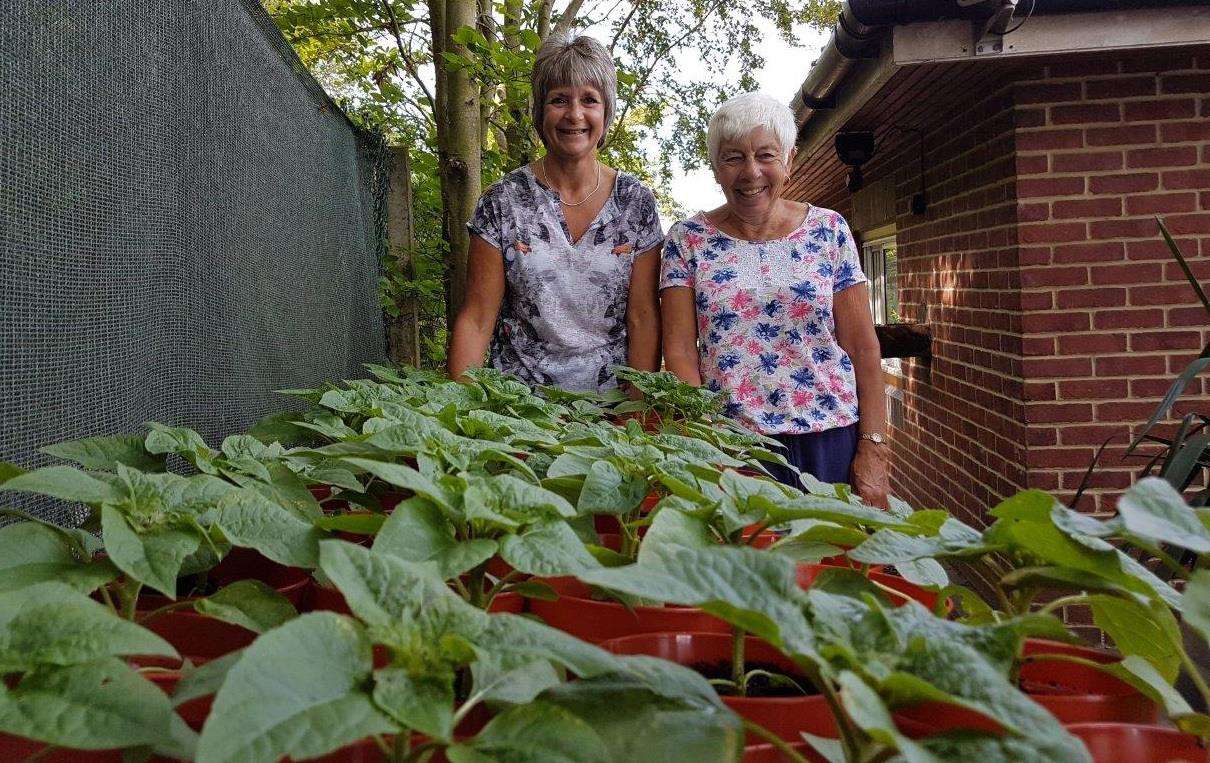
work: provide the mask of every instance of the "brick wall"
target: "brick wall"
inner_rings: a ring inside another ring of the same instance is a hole
[[[1102,441],[1115,437],[1080,508],[1104,513],[1112,508],[1113,496],[1132,481],[1139,462],[1122,460],[1125,442],[1150,415],[1173,378],[1210,339],[1207,317],[1159,236],[1154,216],[1163,215],[1200,282],[1210,282],[1210,49],[1172,53],[1144,52],[1054,64],[1013,85],[1017,156],[1016,186],[1022,314],[1022,369],[1027,430],[1027,484],[1070,497]],[[1210,410],[1205,397],[1191,405]],[[1210,393],[1195,382],[1189,392]]]

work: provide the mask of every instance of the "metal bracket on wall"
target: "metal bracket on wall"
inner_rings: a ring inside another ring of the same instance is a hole
[[[976,57],[1002,53],[1004,49],[1003,35],[992,33],[987,33],[982,36],[977,38],[974,44],[974,53]]]

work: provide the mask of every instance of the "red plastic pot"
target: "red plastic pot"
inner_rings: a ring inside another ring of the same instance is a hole
[[[932,610],[936,604],[938,597],[936,593],[911,583],[898,576],[883,572],[870,570],[866,575],[870,580],[899,593],[901,595],[887,594],[897,605],[905,604],[907,600],[915,600]],[[806,589],[810,588],[818,576],[827,569],[836,569],[834,565],[802,563],[797,566],[797,579],[800,587]]]
[[[800,733],[804,731],[817,736],[836,738],[839,733],[825,699],[821,694],[805,696],[785,697],[722,697],[723,702],[738,715],[759,725],[788,741],[801,741]],[[730,663],[733,638],[729,633],[705,633],[678,632],[674,633],[644,633],[600,642],[601,648],[616,654],[653,656],[691,667],[695,664]],[[745,657],[749,662],[771,663],[788,674],[799,672],[793,663],[770,645],[749,635],[745,640]],[[759,737],[749,734],[747,740],[750,745],[762,742]]]
[[[695,607],[667,606],[659,607],[639,606],[629,610],[617,602],[592,600],[588,586],[573,578],[548,578],[541,581],[553,587],[560,597],[557,601],[530,600],[529,610],[549,625],[591,643],[595,643],[640,633],[671,632],[701,632],[730,633],[731,626]]]
[[[790,759],[782,754],[779,750],[769,743],[745,746],[741,763],[787,763]],[[792,749],[813,763],[826,763],[826,759],[819,755],[806,742],[798,742],[791,745]]]
[[[183,658],[198,663],[209,661],[250,645],[258,635],[253,631],[190,611],[171,611],[140,623],[172,645]],[[180,662],[171,658],[151,657],[139,657],[134,661],[141,665],[174,668],[178,667]]]
[[[316,611],[330,611],[348,615],[352,615],[344,596],[336,589],[317,584],[314,587],[311,602],[311,610]],[[519,614],[525,611],[526,599],[517,593],[509,592],[495,596],[487,610],[492,613],[506,613]]]
[[[1056,660],[1024,662],[1020,672],[1020,688],[1065,724],[1108,722],[1139,724],[1153,724],[1159,720],[1159,708],[1155,703],[1128,684],[1095,668]],[[1104,664],[1120,661],[1117,655],[1091,648],[1038,639],[1028,639],[1024,647],[1024,655],[1061,654],[1074,656]]]
[[[59,748],[38,757],[39,763],[122,763],[122,754],[121,750],[87,751]],[[39,753],[47,747],[44,743],[6,734],[0,733],[0,760],[6,763],[24,761]]]
[[[1210,752],[1199,738],[1170,728],[1141,724],[1107,723],[1072,724],[1066,727],[1068,731],[1085,743],[1095,763],[1169,763],[1175,761],[1183,763],[1207,763],[1210,759]]]

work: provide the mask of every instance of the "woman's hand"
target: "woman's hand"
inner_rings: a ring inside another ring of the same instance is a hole
[[[860,440],[851,467],[850,484],[853,490],[867,505],[884,509],[889,509],[887,497],[889,492],[889,446],[872,442],[868,440]]]

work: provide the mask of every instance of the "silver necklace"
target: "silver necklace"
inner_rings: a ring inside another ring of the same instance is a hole
[[[574,203],[570,203],[563,201],[561,192],[550,183],[548,175],[545,169],[545,156],[538,164],[541,174],[541,178],[544,184],[556,192],[562,205],[571,208],[581,206],[594,196],[600,187],[601,181],[601,164],[598,160],[596,164],[596,182],[592,191],[579,202]]]

